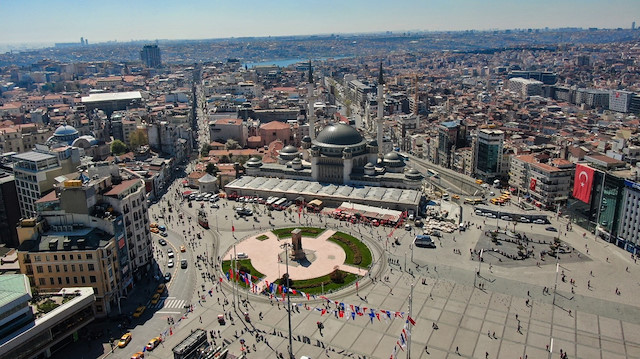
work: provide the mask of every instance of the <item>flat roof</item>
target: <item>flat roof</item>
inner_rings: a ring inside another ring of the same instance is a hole
[[[27,279],[26,275],[20,274],[5,274],[0,276],[0,308],[7,304],[25,295],[26,294],[31,295],[31,293],[28,279]]]
[[[395,203],[417,206],[420,201],[421,195],[419,191],[407,189],[389,188],[385,187],[340,185],[328,183],[322,183],[311,181],[262,177],[244,176],[226,185],[226,188],[234,190],[248,190],[267,191],[319,197],[330,197],[334,200],[338,201],[347,202],[355,200],[364,201],[371,201]]]
[[[82,102],[85,103],[108,101],[126,100],[141,99],[142,97],[140,91],[131,91],[127,92],[105,93],[95,93],[85,97],[82,97]]]
[[[56,156],[49,154],[34,151],[30,151],[28,152],[22,153],[14,155],[12,157],[19,160],[38,161],[40,161],[54,158],[55,160]]]

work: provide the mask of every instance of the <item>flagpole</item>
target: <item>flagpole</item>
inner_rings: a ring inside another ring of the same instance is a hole
[[[232,277],[234,281],[232,288],[233,296],[233,304],[234,310],[236,307],[236,292],[237,288],[236,287],[237,281],[236,277],[237,273],[237,263],[236,250],[236,246],[234,243],[233,249],[234,247],[233,266],[233,277]]]
[[[600,221],[600,217],[602,205],[602,201],[604,194],[604,189],[606,173],[602,171],[602,179],[600,197],[598,203],[597,211],[597,215],[594,234],[594,240],[597,240],[598,230],[599,225]],[[601,172],[599,171],[594,171],[594,173],[597,172]]]
[[[410,359],[411,357],[410,352],[411,354],[411,330],[412,324],[406,327],[408,327],[408,334],[409,332],[407,343],[407,358]],[[410,318],[412,313],[412,301],[414,285],[413,282],[411,284],[409,300],[409,309],[408,318]]]

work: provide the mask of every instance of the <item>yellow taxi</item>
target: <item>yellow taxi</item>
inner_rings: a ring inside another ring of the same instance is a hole
[[[159,345],[162,340],[161,337],[156,337],[152,339],[151,339],[146,346],[146,350],[148,351],[152,351],[154,349]]]
[[[159,284],[156,291],[158,294],[162,294],[165,291],[166,287],[164,283],[160,283],[162,284]]]
[[[182,252],[186,252],[186,249],[184,245],[183,245],[181,246],[180,247],[180,251]]]
[[[140,317],[144,312],[146,308],[146,306],[139,306],[133,314],[133,317],[136,318]]]
[[[123,335],[122,336],[118,342],[118,347],[122,348],[126,347],[131,340],[132,339],[132,335],[131,333],[127,333]]]
[[[455,194],[451,196],[453,197],[451,198],[456,199],[460,199],[460,196],[456,194]]]
[[[150,228],[156,228],[158,227],[158,223],[154,222],[150,224]]]
[[[133,355],[132,355],[131,359],[143,359],[144,357],[144,352],[138,352]]]
[[[151,300],[151,304],[157,304],[160,298],[160,294],[159,293],[155,293],[152,297]]]
[[[153,227],[149,230],[153,233],[159,233],[160,231],[158,228],[154,227]]]

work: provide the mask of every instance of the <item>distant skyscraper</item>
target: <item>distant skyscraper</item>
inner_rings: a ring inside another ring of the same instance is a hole
[[[140,56],[142,61],[146,67],[151,67],[156,68],[161,66],[161,62],[160,51],[157,45],[145,45],[141,51]]]
[[[636,24],[634,20],[632,23],[632,30],[635,30],[635,24]]]

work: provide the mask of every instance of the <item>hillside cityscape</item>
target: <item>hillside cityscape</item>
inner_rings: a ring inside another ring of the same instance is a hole
[[[94,43],[85,37],[40,48],[14,44],[0,59],[0,358],[451,358],[640,358],[640,267],[640,31],[633,23],[625,28],[530,28],[482,31],[391,31],[191,40],[154,40]]]

